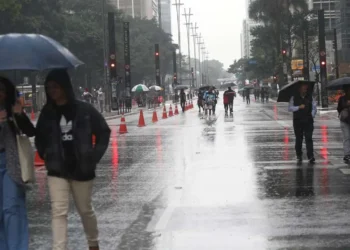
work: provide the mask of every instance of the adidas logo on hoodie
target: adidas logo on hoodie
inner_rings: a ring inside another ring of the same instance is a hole
[[[61,130],[63,135],[62,136],[62,141],[73,141],[72,128],[72,121],[67,121],[63,114],[61,117],[60,124]]]

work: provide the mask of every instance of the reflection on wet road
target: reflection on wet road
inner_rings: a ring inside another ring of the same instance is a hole
[[[94,203],[98,216],[101,240],[101,249],[112,250],[187,250],[278,249],[350,249],[350,221],[349,217],[350,199],[350,168],[342,163],[342,136],[335,113],[321,114],[315,123],[314,141],[317,164],[313,167],[305,163],[301,166],[296,165],[294,150],[294,137],[291,118],[285,105],[276,103],[262,104],[253,102],[247,107],[239,97],[235,104],[233,117],[225,118],[223,106],[218,107],[217,121],[210,125],[205,119],[200,119],[197,109],[151,125],[151,112],[145,112],[146,128],[137,128],[138,115],[126,117],[129,133],[125,135],[118,135],[119,120],[109,121],[112,131],[110,146],[98,169],[98,177],[95,182]],[[46,173],[42,170],[37,172],[37,186],[28,196],[31,237],[31,250],[50,249],[51,234],[50,221],[50,209],[46,184]],[[79,217],[72,203],[69,221],[70,249],[87,249]]]

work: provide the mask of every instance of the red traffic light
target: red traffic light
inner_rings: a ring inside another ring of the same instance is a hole
[[[113,64],[112,62],[110,65],[111,68],[114,68],[115,66],[114,62]]]
[[[285,55],[286,54],[286,50],[282,50],[282,54]]]
[[[155,55],[158,56],[159,56],[159,52],[156,52]]]
[[[325,60],[324,62],[323,60],[321,63],[322,66],[325,66],[326,64]]]

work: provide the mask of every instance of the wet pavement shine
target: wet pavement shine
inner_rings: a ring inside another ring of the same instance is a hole
[[[216,121],[210,122],[199,118],[197,108],[151,125],[151,112],[145,112],[146,127],[137,128],[138,115],[127,117],[128,135],[118,135],[119,120],[109,121],[112,131],[110,145],[98,168],[93,198],[100,229],[101,250],[202,250],[263,249],[350,249],[350,168],[343,163],[342,136],[335,112],[323,112],[316,117],[314,136],[315,153],[317,162],[314,166],[308,165],[306,159],[301,166],[297,166],[294,149],[294,138],[291,117],[285,104],[268,103],[264,104],[253,102],[248,107],[239,97],[235,101],[233,118],[225,118],[223,107],[219,102]],[[35,189],[28,194],[28,202],[31,238],[30,249],[41,250],[50,249],[51,241],[50,208],[45,169],[37,170],[37,183]],[[69,250],[88,249],[79,217],[71,201],[71,212],[69,216]]]

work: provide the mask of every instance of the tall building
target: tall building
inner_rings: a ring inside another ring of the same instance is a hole
[[[163,30],[167,33],[172,34],[172,26],[171,17],[172,17],[171,13],[172,3],[171,5],[171,0],[161,0],[161,18],[162,26]]]
[[[251,42],[254,38],[251,34],[251,29],[260,24],[255,22],[249,18],[249,6],[254,0],[246,0],[246,18],[243,22],[242,32],[241,37],[241,53],[243,58],[250,58],[251,56]]]
[[[126,14],[131,16],[135,18],[136,17],[151,19],[154,18],[158,19],[158,0],[110,0],[111,3],[115,5],[119,9],[125,12]]]
[[[309,5],[313,10],[317,10],[324,9],[325,13],[325,27],[327,31],[333,30],[336,26],[337,18],[339,14],[339,12],[337,8],[336,7],[339,0],[309,0]]]
[[[339,0],[335,8],[339,10],[339,17],[337,20],[337,26],[336,24],[337,32],[337,38],[338,48],[339,58],[340,62],[350,62],[350,0]]]

